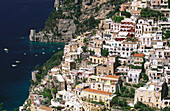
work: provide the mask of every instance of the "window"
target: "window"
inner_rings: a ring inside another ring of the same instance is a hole
[[[97,96],[95,94],[95,99],[97,99]]]
[[[102,98],[103,97],[99,96],[99,99],[102,100]]]

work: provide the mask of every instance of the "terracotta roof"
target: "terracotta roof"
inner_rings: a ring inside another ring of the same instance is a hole
[[[121,5],[130,5],[132,3],[124,3]]]
[[[116,83],[111,83],[111,85],[116,85]]]
[[[104,77],[113,78],[119,79],[121,77],[119,76],[107,75]]]
[[[110,95],[114,93],[103,91],[92,89],[87,88],[82,91],[84,91],[88,92],[97,93],[105,95]]]
[[[44,106],[40,106],[39,109],[47,111],[52,111],[54,109],[49,107]]]
[[[144,57],[144,54],[134,54],[134,57]]]

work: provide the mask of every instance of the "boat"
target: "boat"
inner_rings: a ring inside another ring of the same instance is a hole
[[[15,61],[16,63],[20,63],[20,61]]]
[[[59,47],[58,49],[60,49]]]
[[[12,67],[16,67],[17,65],[16,64],[12,64]]]
[[[45,54],[45,52],[42,52],[42,54]]]
[[[7,54],[9,50],[8,48],[4,48],[4,50]]]
[[[55,52],[55,50],[52,51]]]
[[[37,54],[34,56],[39,56]]]
[[[26,53],[23,54],[26,55]]]
[[[44,48],[41,49],[44,50]]]

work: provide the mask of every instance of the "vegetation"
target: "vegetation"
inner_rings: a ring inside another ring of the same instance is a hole
[[[119,23],[121,23],[121,20],[124,20],[124,17],[121,16],[121,17],[114,15],[112,18],[113,21]]]
[[[58,92],[57,87],[54,87],[52,90],[53,94],[56,94]]]
[[[148,82],[149,78],[147,74],[143,73],[141,75],[140,81],[141,80],[146,83]]]
[[[42,94],[45,99],[46,97],[49,102],[52,98],[51,90],[49,89],[44,89],[44,92],[43,90]]]
[[[90,54],[90,55],[94,55],[96,53],[93,51],[89,50]]]
[[[52,69],[54,66],[59,66],[57,65],[61,64],[63,53],[63,51],[60,51],[56,53],[41,67],[38,63],[38,65],[36,65],[34,71],[38,71],[38,73],[36,73],[36,77],[37,81],[35,84],[34,81],[31,80],[31,84],[33,85],[37,85],[40,81],[41,83],[41,79],[44,78],[45,75],[47,74],[48,70]]]
[[[104,105],[104,102],[101,102],[91,101],[91,103]]]
[[[138,66],[130,65],[131,68],[136,69],[142,69],[142,66]]]
[[[155,18],[153,19],[158,20],[159,16],[160,18],[164,15],[163,14],[162,12],[153,10],[147,7],[148,8],[144,8],[141,10],[140,17],[147,19],[151,18]]]
[[[87,78],[83,78],[82,81],[84,84],[86,82]]]
[[[138,84],[133,84],[133,87],[137,88],[142,87],[146,84],[144,83],[140,83]]]
[[[170,107],[166,107],[161,110],[163,111],[170,111]]]
[[[170,30],[169,31],[168,29],[164,35],[164,39],[166,39],[170,38]]]
[[[131,16],[131,14],[129,12],[123,11],[122,10],[121,15],[127,17],[125,18],[130,18]]]
[[[122,85],[121,90],[120,96],[123,97],[127,97],[134,98],[135,90],[135,89],[131,87],[130,89],[124,86],[123,87]]]
[[[83,52],[87,52],[87,47],[85,46],[80,47],[82,48]]]
[[[111,106],[113,107],[114,106],[118,106],[122,108],[120,109],[129,109],[131,107],[129,107],[127,102],[126,99],[119,99],[118,97],[114,97],[111,102]]]
[[[108,50],[102,49],[101,51],[101,55],[105,57],[107,57],[109,55],[109,51]]]
[[[162,17],[161,20],[166,21],[169,19],[166,17]]]
[[[117,13],[117,12],[121,12],[119,10],[120,6],[118,5],[117,4],[114,11],[110,11],[107,15],[108,18],[113,18],[111,17]]]
[[[138,101],[135,105],[134,108],[140,111],[155,111],[155,108],[152,108],[147,105],[143,104],[143,103]]]

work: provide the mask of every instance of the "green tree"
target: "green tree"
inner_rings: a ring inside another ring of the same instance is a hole
[[[124,17],[121,17],[114,15],[112,18],[113,21],[116,22],[121,23],[122,20],[124,20]]]
[[[170,30],[167,30],[164,36],[165,40],[166,39],[170,38]]]
[[[82,81],[84,84],[86,82],[87,78],[83,78]]]
[[[42,71],[41,70],[41,68],[39,64],[36,65],[34,70]]]
[[[57,92],[57,87],[54,87],[52,90],[52,91],[55,95],[58,91]]]
[[[109,51],[104,49],[101,50],[101,55],[107,57],[109,55]]]
[[[88,38],[84,38],[83,40],[83,44],[84,42],[86,45],[87,39]]]
[[[163,17],[161,18],[163,21],[167,21],[168,20],[167,17]]]
[[[163,111],[170,111],[170,107],[166,107],[161,110]]]
[[[87,47],[85,46],[80,47],[83,49],[83,52],[87,52]]]
[[[131,16],[131,14],[129,12],[123,11],[122,10],[121,15],[127,16],[125,17],[130,18]]]

